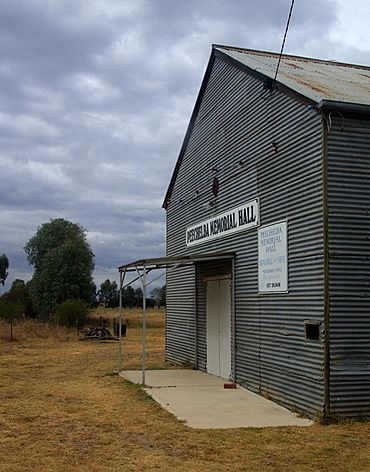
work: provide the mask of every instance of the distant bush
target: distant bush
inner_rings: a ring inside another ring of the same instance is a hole
[[[21,311],[27,316],[34,317],[33,305],[29,293],[29,281],[26,285],[23,280],[19,279],[15,279],[9,291],[3,294],[0,298],[0,303],[4,302],[9,303],[20,305],[23,307]]]
[[[63,326],[71,326],[81,327],[86,324],[89,313],[89,307],[84,300],[78,299],[71,299],[56,305],[55,310],[54,316],[54,320],[59,324]]]
[[[19,303],[14,303],[1,299],[0,300],[0,319],[2,319],[10,324],[10,339],[11,343],[14,339],[13,334],[13,325],[14,321],[20,318],[24,312],[24,306]]]
[[[24,312],[24,305],[23,305],[19,303],[13,303],[9,301],[5,300],[0,300],[0,318],[4,319],[5,321],[10,322],[16,319],[21,317],[23,312]]]

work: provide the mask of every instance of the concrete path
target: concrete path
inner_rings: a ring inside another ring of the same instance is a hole
[[[224,380],[197,370],[153,370],[146,372],[146,392],[163,407],[192,428],[228,428],[251,427],[292,426],[310,426],[312,421],[299,417],[287,409],[241,387],[234,389],[223,389]],[[119,374],[124,378],[134,383],[141,384],[141,371],[123,371]]]

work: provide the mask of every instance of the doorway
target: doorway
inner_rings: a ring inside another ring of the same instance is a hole
[[[206,304],[207,340],[207,372],[227,380],[231,377],[231,279],[229,275],[224,277],[214,278],[206,280]]]

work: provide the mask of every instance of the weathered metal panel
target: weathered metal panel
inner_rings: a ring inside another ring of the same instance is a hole
[[[370,67],[365,66],[345,64],[334,61],[327,61],[296,56],[282,55],[277,81],[308,98],[318,102],[325,100],[333,100],[341,102],[370,105]],[[270,78],[274,78],[279,56],[279,54],[267,52],[216,46],[216,49],[252,69]]]
[[[195,328],[195,272],[193,267],[182,267],[167,272],[166,279],[166,303],[167,307],[166,316],[166,359],[174,362],[194,365],[195,361],[195,340],[194,336]]]
[[[167,250],[169,255],[224,251],[235,252],[236,358],[236,380],[250,389],[314,416],[322,413],[324,400],[323,359],[323,336],[317,341],[305,340],[304,321],[313,319],[323,323],[323,251],[322,126],[321,116],[280,92],[264,93],[260,81],[216,57],[213,68],[173,189],[167,211]],[[185,231],[187,227],[245,203],[257,196],[260,200],[261,226],[284,219],[288,221],[289,292],[285,294],[258,295],[258,243],[257,228],[223,237],[186,249]],[[182,340],[173,338],[171,346],[167,341],[168,356],[175,356],[175,349],[182,350]],[[214,177],[219,178],[220,190],[217,199],[213,197],[211,188]],[[204,348],[199,348],[199,366],[205,369]],[[199,324],[198,339],[200,345],[205,342],[202,333],[206,326]],[[204,300],[198,297],[198,312],[205,312]],[[170,291],[172,283],[181,283],[172,279],[168,281]],[[190,320],[194,315],[189,312],[186,316]],[[169,307],[169,323],[173,316]],[[196,282],[192,279],[188,287]],[[180,314],[180,304],[176,309]]]
[[[329,233],[330,323],[330,397],[332,414],[349,415],[370,415],[370,409],[370,217],[370,120],[333,116],[331,129],[327,132],[328,150],[328,187]]]

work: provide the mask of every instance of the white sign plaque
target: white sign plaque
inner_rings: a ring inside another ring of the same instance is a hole
[[[240,206],[186,228],[186,246],[188,247],[215,239],[220,237],[229,235],[241,231],[246,230],[259,225],[259,202],[257,198]]]
[[[283,221],[277,223],[265,226],[259,228],[258,233],[258,270],[259,292],[263,293],[270,292],[288,292],[288,271],[287,248],[287,222]]]

